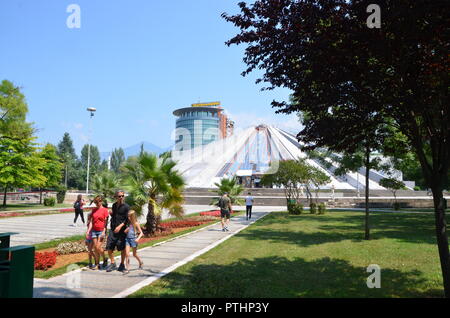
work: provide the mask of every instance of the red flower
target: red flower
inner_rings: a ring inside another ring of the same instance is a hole
[[[175,221],[163,222],[159,225],[162,227],[165,228],[174,228],[193,227],[198,226],[204,223],[210,222],[208,221],[203,221],[183,220],[179,220],[181,221]]]
[[[55,252],[45,252],[41,253],[37,252],[35,254],[35,261],[34,268],[38,270],[46,270],[54,265],[55,266],[57,253]]]

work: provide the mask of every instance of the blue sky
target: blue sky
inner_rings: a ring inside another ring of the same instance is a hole
[[[7,79],[21,87],[29,106],[28,120],[35,122],[39,142],[57,144],[66,130],[70,133],[78,154],[89,134],[89,117],[86,107],[98,108],[93,123],[92,144],[97,145],[101,151],[109,151],[116,147],[126,147],[145,140],[163,148],[172,145],[171,134],[176,125],[172,111],[196,102],[219,101],[240,128],[261,122],[296,131],[300,128],[294,115],[275,114],[269,103],[273,100],[287,100],[289,93],[287,89],[260,92],[262,85],[255,85],[256,73],[243,78],[240,74],[246,68],[242,61],[244,46],[228,47],[223,43],[238,33],[238,29],[220,17],[221,12],[238,13],[238,0],[131,0],[127,1],[83,0],[9,0],[0,2],[0,36],[2,43],[0,54],[0,80]],[[81,7],[81,29],[69,29],[65,23],[69,15],[65,10],[73,2]]]

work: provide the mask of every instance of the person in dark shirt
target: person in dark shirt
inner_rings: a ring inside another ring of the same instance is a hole
[[[125,256],[125,243],[126,237],[125,230],[128,224],[128,213],[130,209],[129,205],[125,203],[125,195],[123,191],[117,191],[115,195],[116,201],[112,206],[110,228],[106,246],[109,256],[111,263],[107,268],[106,272],[110,272],[114,270],[122,271],[125,270],[125,264],[124,266]],[[117,269],[113,255],[114,250],[117,246],[117,251],[121,251],[121,263]]]

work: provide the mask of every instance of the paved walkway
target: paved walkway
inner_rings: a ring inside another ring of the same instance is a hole
[[[83,226],[79,217],[77,221],[78,227],[73,227],[74,214],[70,213],[63,214],[42,215],[5,218],[0,218],[0,232],[16,232],[20,234],[11,236],[11,246],[24,245],[32,245],[53,240],[76,235],[83,235],[87,228]],[[203,205],[184,205],[186,215],[203,211],[211,210],[213,206]],[[279,211],[285,209],[285,207],[255,207],[255,210],[262,209],[266,211]],[[171,216],[164,212],[162,219],[170,218]],[[144,215],[139,221],[145,223]],[[245,207],[236,207],[236,209],[245,210]],[[84,212],[85,222],[86,220],[88,212]]]
[[[48,280],[34,279],[34,298],[117,298],[124,297],[145,286],[221,243],[268,213],[253,211],[252,220],[246,221],[244,216],[233,217],[230,221],[229,232],[222,232],[220,223],[214,224],[194,232],[154,246],[141,249],[137,251],[144,263],[144,269],[139,271],[137,261],[132,257],[130,258],[131,264],[130,274],[124,275],[120,272],[93,271],[86,268],[73,271]],[[116,265],[120,264],[120,257],[116,257]]]

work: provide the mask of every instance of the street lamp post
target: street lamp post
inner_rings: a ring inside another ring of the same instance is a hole
[[[89,179],[90,161],[90,141],[88,138],[88,154],[87,171],[86,190],[86,194],[88,194],[89,190]],[[86,109],[90,112],[90,118],[91,118],[89,126],[90,126],[89,131],[89,136],[91,135],[92,129],[92,118],[94,115],[95,110],[96,112],[96,108],[94,108],[90,107]]]

